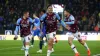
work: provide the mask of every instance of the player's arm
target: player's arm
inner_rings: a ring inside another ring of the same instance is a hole
[[[62,26],[66,28],[66,23],[65,25],[64,20],[63,22],[58,14],[56,14],[56,16],[59,21],[62,25]]]
[[[31,19],[33,18],[29,18],[29,21],[31,26],[30,30],[32,31],[34,26],[34,20]]]
[[[69,19],[72,21],[69,22],[65,21],[66,25],[67,23],[68,25],[67,24],[66,27],[69,31],[70,29],[69,25],[71,24],[74,24],[75,22],[75,18],[72,16],[71,15]]]
[[[22,19],[18,19],[16,25],[16,27],[14,33],[15,35],[14,40],[15,40],[19,37],[17,35],[20,27],[19,23],[20,25],[20,20]]]
[[[46,20],[45,19],[47,15],[46,13],[44,14],[40,17],[40,22],[41,34],[43,34],[42,29],[44,28],[42,26],[44,21],[42,20]]]
[[[74,24],[75,23],[75,19],[72,15],[70,18],[71,21],[69,22],[65,21],[66,24]]]
[[[40,17],[40,21],[43,21],[47,15],[46,13],[44,14]]]

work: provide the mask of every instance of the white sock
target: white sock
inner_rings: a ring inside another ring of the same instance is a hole
[[[54,50],[53,47],[52,50]]]
[[[28,51],[29,49],[29,45],[26,45],[25,50],[25,56],[26,56],[30,53]]]
[[[88,50],[89,50],[88,45],[85,43],[84,42],[84,47]]]
[[[72,44],[71,47],[75,53],[79,53],[78,52],[74,44]]]
[[[47,52],[47,56],[50,56],[51,52],[53,51],[49,50]]]

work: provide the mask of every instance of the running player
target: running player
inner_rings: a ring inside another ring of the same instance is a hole
[[[40,19],[42,22],[43,20],[46,25],[46,36],[48,39],[48,45],[47,56],[50,56],[51,52],[52,54],[52,50],[54,39],[54,35],[57,29],[57,21],[58,19],[60,23],[65,27],[66,27],[66,26],[62,20],[60,18],[58,14],[54,13],[53,14],[53,9],[51,5],[50,4],[47,8],[47,13],[46,13],[43,15],[42,16]]]
[[[77,50],[75,46],[72,42],[73,42],[74,37],[76,37],[81,44],[85,47],[88,53],[88,56],[90,56],[90,50],[85,42],[80,38],[80,34],[78,30],[79,30],[78,25],[77,27],[77,22],[74,17],[74,16],[69,13],[70,12],[66,10],[65,9],[64,14],[66,18],[65,19],[65,23],[69,25],[67,25],[68,32],[69,30],[68,42],[71,47],[75,53],[75,56],[79,56],[79,52]]]
[[[15,35],[14,39],[15,41],[18,37],[17,34],[20,29],[20,34],[23,39],[23,41],[24,43],[23,42],[25,49],[25,56],[29,56],[29,52],[27,51],[29,51],[29,47],[30,39],[32,38],[31,31],[31,27],[33,24],[32,25],[33,22],[31,18],[29,18],[29,11],[24,11],[23,13],[23,17],[18,19],[17,22],[16,28],[15,31]]]

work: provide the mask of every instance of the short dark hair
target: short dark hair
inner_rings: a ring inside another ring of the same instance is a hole
[[[70,13],[71,13],[71,10],[67,9],[63,10],[66,11]]]
[[[23,13],[23,15],[28,12],[30,12],[28,10],[24,10]]]
[[[47,8],[53,5],[49,4],[47,7]]]
[[[46,13],[46,11],[45,10],[41,10],[41,12]]]

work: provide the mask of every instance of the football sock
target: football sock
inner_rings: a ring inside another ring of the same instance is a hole
[[[51,50],[48,50],[47,52],[47,56],[50,56],[51,52]]]
[[[32,45],[34,45],[34,37],[32,37],[31,44]]]
[[[40,42],[39,46],[42,51],[43,40],[40,40]]]
[[[30,53],[28,51],[29,49],[29,45],[26,45],[25,50],[25,56],[26,56]]]
[[[74,44],[71,45],[72,50],[76,53],[78,53],[78,52]]]
[[[88,45],[85,43],[84,42],[84,47],[88,50],[89,50]]]

